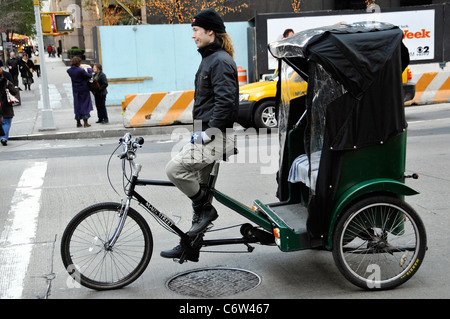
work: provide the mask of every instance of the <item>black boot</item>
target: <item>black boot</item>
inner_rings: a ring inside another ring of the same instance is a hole
[[[194,214],[192,226],[190,230],[186,233],[190,236],[194,236],[206,230],[207,228],[218,216],[216,209],[208,202],[200,206],[194,206]]]
[[[194,236],[206,230],[206,229],[218,216],[216,209],[213,207],[209,201],[209,197],[207,193],[201,190],[194,196],[190,198],[193,202],[194,215],[191,229],[186,233],[190,236]]]
[[[184,259],[187,260],[194,262],[198,262],[199,260],[200,248],[198,247],[197,249],[192,247],[188,242],[183,242],[185,241],[181,240],[179,245],[170,250],[161,251],[160,255],[162,256],[160,257],[175,259],[180,259],[183,255],[185,252]]]

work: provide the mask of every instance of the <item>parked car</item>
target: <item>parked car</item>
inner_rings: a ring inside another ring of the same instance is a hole
[[[267,128],[274,128],[278,126],[278,111],[275,104],[278,76],[276,71],[272,76],[270,76],[263,81],[242,85],[240,86],[239,95],[239,110],[237,122],[244,127]],[[415,92],[415,83],[411,82],[412,76],[408,66],[402,74],[404,97],[404,102],[408,101],[414,98]],[[306,94],[307,84],[297,73],[293,72],[291,82],[295,86],[296,97]]]

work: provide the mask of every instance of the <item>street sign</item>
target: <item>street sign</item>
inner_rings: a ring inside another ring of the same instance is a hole
[[[43,35],[50,35],[55,36],[66,35],[69,33],[74,31],[74,20],[73,15],[69,14],[66,12],[41,12],[42,27]]]
[[[59,14],[55,14],[54,17],[55,18],[56,32],[70,32],[74,31],[73,18],[73,16],[69,14],[65,14],[61,15]]]

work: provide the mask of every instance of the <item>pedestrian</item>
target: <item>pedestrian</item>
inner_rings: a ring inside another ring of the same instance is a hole
[[[52,47],[53,46],[49,45],[48,44],[47,51],[49,55],[49,59],[51,57],[52,51]]]
[[[92,104],[88,82],[92,75],[87,72],[82,68],[80,67],[81,63],[81,59],[76,56],[71,59],[71,67],[67,71],[71,78],[72,84],[72,89],[74,101],[74,107],[75,119],[77,122],[77,127],[82,127],[81,121],[82,119],[84,123],[84,127],[88,127],[92,126],[87,122],[90,117],[90,113],[93,109]]]
[[[0,59],[0,67],[3,71],[3,77],[4,77],[12,83],[14,84],[14,80],[10,72],[9,73],[9,69],[5,66],[3,66],[3,63]]]
[[[62,53],[62,47],[60,46],[58,46],[57,51],[57,56],[60,57]]]
[[[18,70],[19,59],[15,56],[15,52],[11,51],[10,53],[10,57],[8,58],[6,62],[6,66],[8,67],[10,73],[13,78],[14,82],[14,84],[17,88],[19,85],[18,80],[19,68]]]
[[[109,121],[106,106],[105,104],[106,100],[108,82],[105,73],[103,73],[101,64],[95,63],[93,66],[93,80],[97,81],[99,85],[99,89],[92,92],[94,96],[97,111],[98,119],[97,123],[105,124],[109,123]]]
[[[283,33],[283,39],[286,38],[287,38],[295,34],[294,30],[289,28],[290,29],[286,29]]]
[[[3,146],[6,146],[8,141],[9,133],[12,122],[12,118],[14,117],[14,112],[12,104],[8,100],[6,89],[8,89],[10,94],[15,95],[17,94],[14,84],[9,81],[4,75],[2,69],[0,69],[0,104],[1,132],[0,141]]]
[[[31,58],[33,51],[32,47],[30,46],[26,46],[24,49],[25,53],[27,53],[27,56]]]
[[[35,67],[34,71],[35,69],[38,79],[40,76],[40,60],[39,53],[37,50],[34,54],[34,57],[33,62]]]
[[[28,86],[28,90],[31,90],[31,84],[34,83],[33,76],[34,63],[29,59],[26,53],[23,53],[23,57],[22,58],[19,62],[19,70],[22,78],[22,82],[25,87],[26,91]]]
[[[191,229],[186,233],[193,238],[203,233],[218,216],[216,209],[211,204],[209,194],[200,188],[200,184],[206,183],[213,166],[213,162],[222,158],[225,153],[230,154],[234,149],[234,142],[233,125],[237,114],[239,102],[239,89],[237,68],[233,59],[234,51],[233,46],[222,19],[214,10],[208,9],[200,12],[192,20],[193,37],[202,59],[201,63],[195,77],[195,90],[193,111],[194,127],[194,132],[189,143],[175,156],[169,162],[166,167],[166,173],[172,183],[183,193],[191,199],[194,212]],[[182,241],[179,245],[170,250],[162,251],[161,256],[167,258],[180,258],[185,251],[187,260],[198,261],[199,254],[198,250],[187,249]]]

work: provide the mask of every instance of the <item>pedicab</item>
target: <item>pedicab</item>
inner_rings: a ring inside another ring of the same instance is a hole
[[[348,25],[344,24],[308,30],[286,39],[269,45],[269,52],[278,59],[280,74],[279,89],[280,170],[278,174],[278,196],[281,202],[271,207],[277,213],[290,215],[281,219],[290,221],[279,227],[280,249],[286,250],[322,247],[332,251],[337,267],[348,280],[359,287],[370,289],[389,289],[404,283],[417,271],[423,260],[426,249],[426,234],[424,225],[416,211],[404,201],[404,197],[419,193],[405,184],[405,177],[418,178],[417,174],[405,175],[407,129],[402,94],[402,73],[409,63],[409,54],[402,42],[403,32],[396,26],[379,22],[362,22]],[[286,77],[292,68],[308,82],[307,95],[297,98],[299,92],[292,91],[292,82]],[[304,215],[305,226],[293,226],[299,215]]]
[[[84,209],[71,220],[62,237],[61,253],[64,264],[71,276],[84,286],[99,290],[120,288],[136,280],[145,270],[151,258],[153,247],[152,233],[146,221],[131,205],[135,200],[165,228],[178,237],[185,252],[176,262],[182,263],[198,256],[203,247],[223,245],[244,244],[252,252],[251,244],[276,245],[284,252],[312,249],[331,251],[338,269],[350,282],[363,289],[377,290],[394,288],[410,279],[421,266],[427,248],[425,226],[417,213],[403,198],[419,193],[405,184],[405,179],[416,175],[405,175],[407,131],[402,95],[402,72],[409,62],[408,52],[402,42],[403,33],[399,28],[390,24],[375,22],[363,22],[325,27],[298,32],[294,36],[269,44],[269,52],[278,59],[280,75],[277,93],[279,116],[280,164],[276,176],[278,183],[276,192],[279,202],[266,204],[256,199],[251,208],[221,192],[215,187],[220,161],[215,161],[208,184],[202,186],[212,198],[251,221],[241,226],[239,238],[207,239],[209,231],[191,237],[136,191],[138,187],[147,185],[174,186],[169,182],[138,178],[143,165],[136,163],[136,152],[143,144],[143,138],[132,139],[128,132],[121,140],[124,177],[127,160],[131,169],[124,179],[126,198],[120,203],[99,203]],[[292,87],[292,71],[308,83],[306,96]]]

